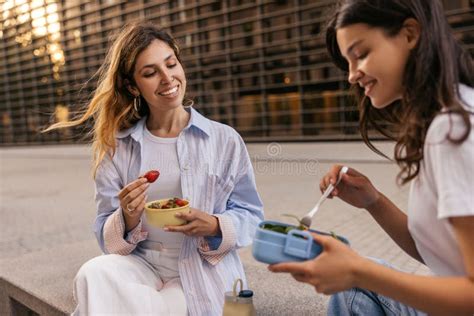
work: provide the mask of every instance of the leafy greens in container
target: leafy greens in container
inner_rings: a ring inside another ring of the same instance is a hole
[[[309,228],[303,224],[302,224],[300,219],[296,216],[289,214],[282,214],[282,216],[291,217],[297,220],[298,222],[298,226],[286,225],[279,225],[267,223],[262,226],[262,228],[268,230],[284,234],[288,234],[288,232],[294,229],[303,230],[309,230]],[[338,240],[342,240],[342,239],[338,237],[335,233],[331,231],[328,235],[332,236],[333,237]]]

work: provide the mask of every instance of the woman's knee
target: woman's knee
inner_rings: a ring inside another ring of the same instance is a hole
[[[76,275],[76,280],[87,279],[94,276],[99,276],[103,275],[109,271],[111,271],[112,266],[116,265],[118,261],[122,260],[120,255],[112,254],[104,255],[93,258],[88,261],[82,265]]]
[[[354,289],[350,289],[348,290],[339,292],[331,295],[329,302],[328,308],[327,315],[332,316],[337,316],[351,315],[350,310],[350,301],[354,294]]]

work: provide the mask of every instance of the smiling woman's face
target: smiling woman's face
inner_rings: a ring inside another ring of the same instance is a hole
[[[186,80],[183,68],[176,56],[173,49],[165,42],[157,39],[151,42],[149,46],[138,55],[133,75],[137,87],[140,93],[147,102],[151,110],[165,111],[177,108],[182,105],[186,89]]]
[[[348,62],[349,66],[349,77],[348,79],[351,84],[359,84],[364,90],[366,96],[370,98],[372,105],[377,108],[382,108],[401,98],[403,94],[403,77],[405,68],[413,43],[410,42],[403,29],[396,35],[392,37],[387,36],[381,28],[370,27],[366,24],[359,23],[338,29],[337,34],[337,41],[341,52]]]

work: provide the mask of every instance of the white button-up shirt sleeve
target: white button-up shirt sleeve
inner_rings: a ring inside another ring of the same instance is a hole
[[[97,209],[97,215],[94,226],[94,232],[101,248],[104,253],[109,253],[105,247],[103,229],[104,231],[104,226],[109,216],[116,212],[120,212],[119,205],[118,193],[121,189],[122,185],[122,181],[112,159],[106,155],[100,164],[95,177],[95,198]]]
[[[142,232],[141,225],[141,220],[137,227],[127,234],[125,231],[125,224],[119,200],[118,195],[123,186],[122,174],[116,166],[117,162],[112,159],[107,155],[102,161],[97,171],[95,182],[96,186],[96,201],[98,212],[95,223],[94,229],[96,237],[103,252],[125,255],[131,253],[139,242],[146,239],[148,233]]]
[[[204,259],[215,266],[230,250],[246,246],[251,244],[257,225],[263,218],[263,206],[260,198],[257,192],[254,174],[250,159],[245,146],[240,136],[234,135],[236,141],[240,150],[235,153],[239,156],[231,158],[238,163],[235,169],[236,174],[229,177],[235,179],[235,183],[229,187],[219,188],[215,188],[213,200],[218,203],[220,200],[225,199],[225,211],[220,214],[213,214],[218,218],[222,236],[216,237],[207,237],[200,240],[200,246],[199,250]]]

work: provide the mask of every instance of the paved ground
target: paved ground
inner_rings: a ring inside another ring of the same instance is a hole
[[[90,172],[90,148],[82,145],[68,146],[6,148],[0,149],[0,264],[39,252],[69,245],[77,245],[94,239],[91,227],[95,214],[93,198],[93,184]],[[315,203],[320,195],[318,189],[319,177],[335,162],[344,163],[359,170],[369,176],[375,185],[404,210],[406,208],[408,187],[398,187],[394,182],[398,170],[396,165],[375,155],[358,142],[342,143],[287,143],[253,144],[248,145],[255,169],[258,188],[265,205],[266,218],[289,221],[279,215],[290,212],[298,216],[304,215]],[[314,219],[314,228],[325,231],[334,231],[350,240],[352,247],[362,254],[382,258],[408,272],[426,273],[427,269],[403,253],[364,211],[353,208],[337,200],[328,200]],[[323,314],[327,298],[317,294],[308,286],[302,286],[286,276],[276,276],[266,271],[266,266],[253,260],[250,247],[240,251],[247,270],[251,273],[250,285],[255,291],[255,305],[272,303],[278,315],[291,314],[293,300],[297,297],[307,303],[313,314]],[[381,142],[380,147],[390,154],[392,149],[390,144]],[[262,287],[262,280],[271,280],[271,286]]]

